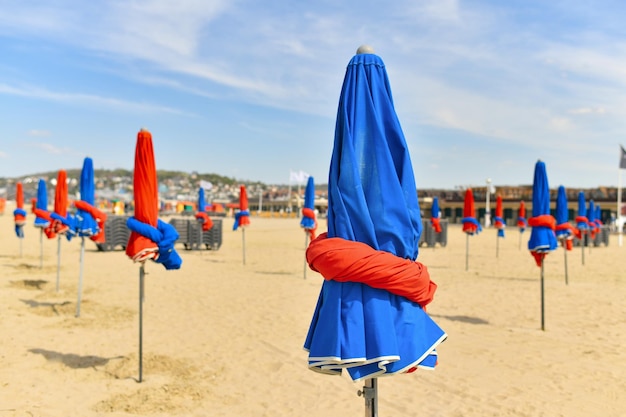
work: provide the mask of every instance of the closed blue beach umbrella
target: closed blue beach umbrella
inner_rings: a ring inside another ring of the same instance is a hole
[[[568,202],[565,187],[561,185],[558,189],[557,195],[555,215],[556,225],[555,232],[558,240],[562,242],[562,246],[567,250],[571,250],[572,246],[571,243],[574,231],[573,225],[569,222],[568,209]]]
[[[585,263],[584,256],[584,249],[589,232],[589,221],[587,217],[587,212],[585,196],[583,191],[580,191],[578,197],[578,209],[576,218],[575,218],[577,229],[575,233],[580,242],[581,250],[581,255],[582,265],[586,264]]]
[[[195,217],[201,224],[202,232],[205,232],[209,230],[213,227],[213,222],[206,211],[206,206],[205,191],[203,187],[200,187],[198,191],[198,203],[197,211]],[[202,233],[200,234],[200,246],[202,246]]]
[[[529,225],[532,227],[528,247],[537,264],[541,269],[541,328],[545,331],[544,316],[544,258],[550,252],[556,249],[557,245],[555,230],[556,221],[554,217],[550,215],[550,194],[545,164],[544,162],[538,161],[535,166],[534,178],[532,192],[532,216],[529,220]]]
[[[431,224],[435,232],[436,233],[440,233],[442,231],[440,223],[440,210],[438,197],[434,197],[433,200],[431,208]]]
[[[317,222],[316,215],[314,207],[315,203],[315,193],[314,178],[309,175],[305,191],[304,205],[302,211],[302,218],[300,224],[301,228],[305,231],[305,240],[304,247],[306,251],[310,239],[311,240],[316,238]],[[305,256],[303,277],[306,278],[306,273],[308,267]]]
[[[364,53],[357,53],[348,64],[340,96],[328,184],[328,232],[319,236],[308,246],[307,259],[311,267],[325,277],[304,346],[309,353],[309,369],[328,374],[340,374],[344,368],[354,381],[367,380],[365,389],[374,391],[373,401],[366,398],[366,408],[375,409],[376,377],[413,371],[419,367],[434,368],[436,361],[436,347],[446,338],[446,334],[428,315],[423,308],[433,297],[436,286],[430,279],[425,266],[416,262],[422,225],[413,171],[406,142],[393,105],[391,91],[384,62],[367,48]],[[406,280],[415,279],[408,287],[421,293],[406,296],[393,293],[403,284],[391,282],[391,268],[399,275],[407,275]]]
[[[315,239],[315,231],[317,227],[316,215],[314,210],[315,198],[315,193],[314,178],[309,175],[305,191],[304,205],[302,212],[302,217],[300,225],[307,233],[307,234],[311,239]]]
[[[565,187],[561,185],[558,189],[557,195],[555,215],[556,226],[555,227],[555,232],[557,239],[561,244],[564,249],[564,257],[565,279],[566,284],[568,284],[567,255],[567,251],[571,250],[573,246],[574,226],[569,222],[568,215],[568,202]]]
[[[39,179],[38,185],[37,192],[36,208],[43,211],[47,211],[48,201],[47,192],[47,188],[46,183],[44,179]],[[40,228],[45,228],[49,225],[50,221],[37,215],[34,222],[34,226]]]
[[[46,183],[44,179],[39,179],[37,193],[37,198],[35,206],[37,210],[42,213],[46,213],[48,204],[47,201],[47,188]],[[43,266],[43,239],[44,229],[49,226],[50,222],[49,220],[37,215],[35,216],[34,226],[40,228],[40,268],[44,267]]]
[[[93,159],[87,156],[84,160],[79,183],[80,200],[89,205],[94,207],[95,199],[95,182],[93,164]],[[78,235],[81,236],[92,236],[98,233],[98,225],[92,214],[85,210],[78,208],[76,215],[77,219]]]

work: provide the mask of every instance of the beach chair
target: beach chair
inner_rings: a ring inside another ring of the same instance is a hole
[[[119,247],[120,250],[125,250],[130,234],[130,230],[127,228],[126,223],[129,216],[119,215],[108,215],[104,227],[104,236],[105,240],[96,244],[99,251],[112,251]]]

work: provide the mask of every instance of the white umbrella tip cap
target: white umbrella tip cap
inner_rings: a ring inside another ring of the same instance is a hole
[[[359,46],[356,53],[359,54],[373,54],[374,52],[374,48],[369,45],[364,44],[364,45]]]
[[[141,127],[140,131],[145,132],[149,131],[148,130],[146,127]]]

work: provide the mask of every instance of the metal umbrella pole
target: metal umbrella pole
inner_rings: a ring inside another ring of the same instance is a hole
[[[245,227],[242,227],[242,241],[243,259],[243,263],[245,266],[246,261],[246,257],[245,238]]]
[[[40,228],[40,269],[44,268],[43,267],[43,228]]]
[[[143,304],[145,297],[145,266],[143,261],[140,266],[139,275],[139,346],[138,357],[139,367],[138,382],[142,383],[143,365]]]
[[[565,259],[565,285],[568,285],[567,278],[567,240],[564,240],[563,243],[566,246],[563,246],[563,255]]]
[[[304,272],[303,276],[305,280],[306,279],[307,267],[308,266],[306,256],[306,249],[308,245],[308,231],[305,230],[305,242],[304,246],[305,250],[304,265]]]
[[[57,267],[56,288],[56,292],[59,292],[60,274],[60,266],[61,246],[61,237],[59,234],[57,241]]]
[[[545,322],[545,317],[544,298],[544,287],[543,272],[543,268],[544,258],[542,258],[541,261],[541,330],[545,330],[546,329]]]
[[[466,234],[466,255],[465,270],[468,271],[468,265],[469,247],[469,234]]]
[[[583,267],[585,264],[585,260],[584,251],[586,240],[587,234],[585,230],[582,230],[581,233],[581,237],[580,241],[581,247],[582,263]]]
[[[499,237],[496,233],[496,258],[500,257],[499,256]]]
[[[79,276],[78,291],[77,304],[76,313],[76,317],[80,317],[80,309],[82,293],[83,279],[84,252],[85,250],[85,240],[84,236],[81,236],[81,245],[79,267]]]
[[[378,401],[377,382],[377,378],[371,378],[365,380],[365,384],[362,391],[360,390],[356,393],[360,396],[363,396],[365,400],[365,417],[378,417]]]

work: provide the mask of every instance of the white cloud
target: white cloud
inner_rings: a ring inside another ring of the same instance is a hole
[[[47,130],[32,129],[26,133],[30,136],[37,137],[47,137],[51,135],[51,132]]]
[[[60,92],[51,91],[47,89],[33,86],[20,86],[18,87],[5,84],[0,84],[0,94],[12,95],[16,96],[40,99],[44,100],[75,104],[86,104],[117,109],[123,111],[127,111],[157,113],[184,114],[191,115],[181,110],[170,107],[139,102],[134,102],[120,99],[89,94]]]

